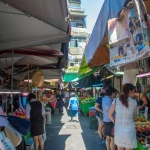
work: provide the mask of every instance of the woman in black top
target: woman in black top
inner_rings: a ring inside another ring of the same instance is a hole
[[[28,94],[27,99],[29,103],[28,105],[27,103],[26,111],[27,119],[29,119],[31,123],[31,127],[30,129],[32,138],[33,136],[34,142],[34,150],[39,150],[39,146],[40,148],[40,150],[43,150],[44,148],[44,143],[42,137],[43,132],[44,134],[44,120],[42,115],[45,113],[45,110],[42,104],[40,103],[42,102],[37,101],[36,98],[35,94],[32,93]]]

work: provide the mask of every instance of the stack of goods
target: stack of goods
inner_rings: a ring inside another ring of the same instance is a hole
[[[86,98],[81,101],[80,102],[80,107],[83,113],[86,114],[89,112],[89,107],[93,107],[95,104],[95,102],[96,98],[94,97],[92,98]]]
[[[16,110],[14,115],[23,119],[26,119],[26,114],[25,110],[23,110],[19,108],[19,109]]]
[[[89,117],[90,129],[97,129],[98,127],[98,122],[96,116],[96,111],[94,107],[89,107]]]
[[[150,121],[146,120],[143,116],[140,116],[135,118],[135,123],[136,131],[137,139],[139,143],[140,144],[144,147],[142,148],[146,148],[150,147]]]
[[[95,102],[96,98],[94,96],[93,98],[91,97],[87,98],[82,99],[81,103],[86,104],[84,103],[88,103]]]

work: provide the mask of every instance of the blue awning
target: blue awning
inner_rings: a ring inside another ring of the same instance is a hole
[[[91,86],[93,87],[103,87],[103,84],[95,84],[93,85]]]
[[[105,0],[101,9],[97,20],[93,30],[88,44],[85,50],[86,63],[89,64],[90,60],[94,57],[93,56],[98,48],[101,46],[108,44],[107,36],[108,32],[108,28],[107,26],[108,20],[114,18],[118,17],[120,13],[123,8],[130,0]],[[104,39],[106,39],[105,41],[104,43]]]

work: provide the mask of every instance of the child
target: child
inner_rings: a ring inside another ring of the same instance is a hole
[[[77,99],[75,93],[73,93],[72,92],[71,97],[69,101],[69,104],[67,109],[69,110],[70,108],[71,121],[74,119],[72,118],[76,116],[77,120],[78,123],[78,106],[79,104]]]

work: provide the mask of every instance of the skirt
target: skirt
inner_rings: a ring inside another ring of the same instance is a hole
[[[70,117],[72,118],[76,116],[78,116],[78,110],[70,110]]]
[[[44,119],[40,120],[42,121],[32,121],[31,119],[31,125],[30,130],[32,138],[34,136],[38,136],[44,134]]]
[[[114,136],[112,132],[114,125],[112,122],[104,122],[104,129],[105,135],[110,137],[114,137]]]

